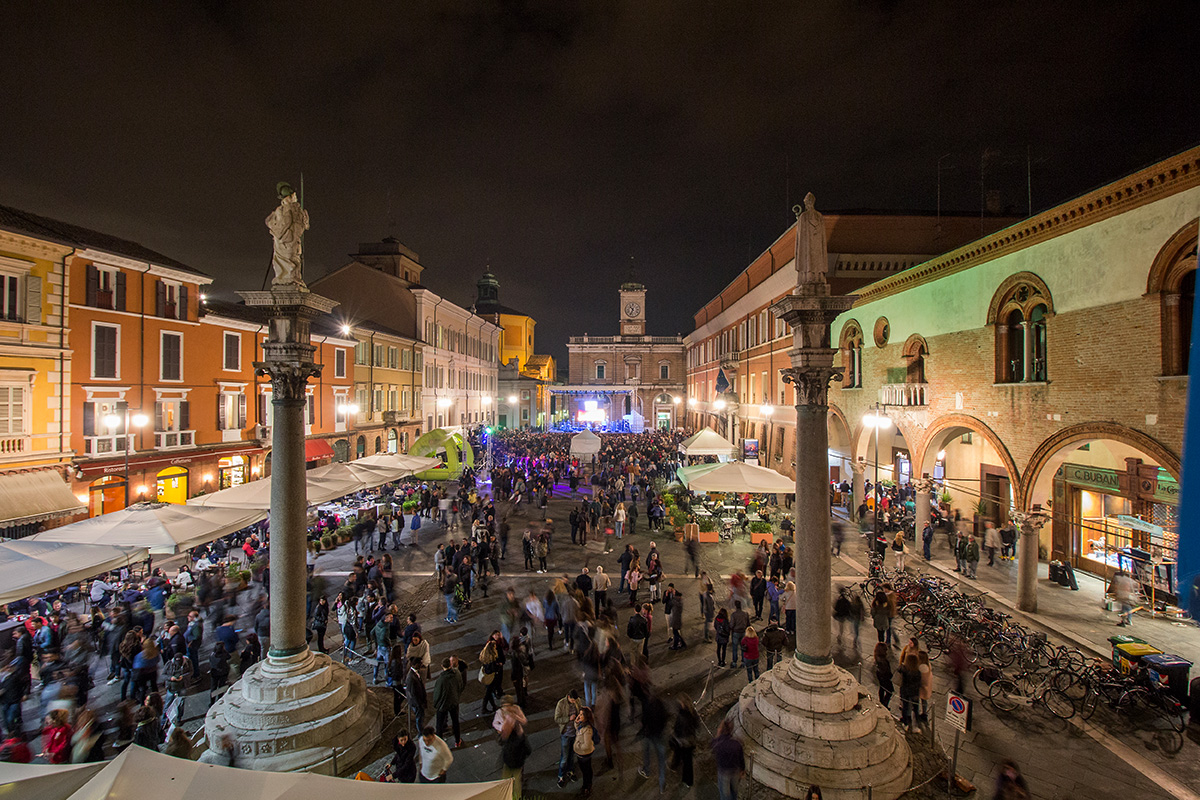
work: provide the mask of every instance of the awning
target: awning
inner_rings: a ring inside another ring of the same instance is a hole
[[[12,473],[0,475],[0,526],[5,526],[35,522],[82,511],[84,507],[56,471],[51,469]]]
[[[305,444],[305,461],[313,461],[325,458],[332,458],[334,454],[333,450],[326,439],[306,439]]]
[[[109,545],[35,541],[31,537],[0,543],[0,603],[8,603],[71,584],[143,560],[147,557],[147,549],[143,547],[121,547]],[[0,797],[4,797],[2,788]]]

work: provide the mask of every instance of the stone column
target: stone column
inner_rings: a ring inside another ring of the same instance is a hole
[[[858,507],[861,505],[865,498],[864,475],[866,467],[866,462],[861,460],[851,462],[852,476],[852,503],[850,511],[852,518],[856,519]]]
[[[915,505],[915,544],[918,549],[923,547],[921,536],[925,526],[930,521],[930,515],[933,483],[926,473],[914,482],[915,495],[914,499]]]
[[[807,219],[798,219],[797,228],[804,224],[807,251],[803,252],[797,235],[797,287],[770,309],[794,330],[794,344],[783,380],[794,385],[796,402],[795,590],[797,645],[793,658],[784,660],[745,688],[728,715],[744,742],[751,779],[789,797],[803,797],[809,786],[817,783],[828,800],[894,799],[907,789],[912,778],[911,755],[906,740],[897,732],[894,719],[849,673],[835,665],[832,656],[831,614],[832,592],[830,511],[828,501],[828,386],[842,371],[833,365],[837,350],[829,346],[831,321],[852,306],[855,297],[831,296],[825,276],[828,257],[821,255],[824,226],[810,204]],[[861,493],[861,471],[855,475]]]
[[[275,771],[308,771],[332,773],[337,764],[347,770],[364,758],[379,739],[382,717],[382,700],[368,691],[363,677],[325,655],[311,652],[305,642],[307,511],[303,415],[307,380],[321,374],[321,365],[314,362],[315,347],[311,344],[310,324],[318,315],[328,313],[336,304],[301,287],[277,286],[270,291],[242,293],[247,306],[262,308],[269,318],[268,340],[263,344],[264,361],[255,363],[256,373],[271,378],[273,390],[270,568],[271,645],[266,658],[247,669],[238,681],[208,711],[205,722],[206,737],[211,746],[229,738],[241,768]],[[211,748],[200,760],[212,762],[215,752]]]
[[[1049,519],[1049,515],[1036,507],[1033,512],[1014,512],[1011,519],[1018,524],[1018,542],[1017,546],[1018,568],[1018,590],[1017,605],[1022,612],[1037,613],[1037,584],[1039,557],[1040,531]]]

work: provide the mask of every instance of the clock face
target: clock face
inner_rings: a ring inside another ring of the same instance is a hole
[[[641,308],[639,304],[635,302],[630,302],[625,307],[626,316],[631,317],[635,317],[639,315]]]

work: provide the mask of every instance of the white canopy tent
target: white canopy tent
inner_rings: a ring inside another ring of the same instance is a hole
[[[105,766],[104,762],[94,763],[53,765],[0,762],[0,798],[6,799],[10,798],[24,800],[64,800],[90,780]]]
[[[679,446],[679,452],[689,456],[698,456],[717,455],[730,456],[735,449],[733,445],[711,429],[706,428],[682,441]]]
[[[399,454],[379,453],[374,455],[361,458],[349,463],[355,465],[361,465],[388,470],[396,470],[397,474],[395,479],[440,466],[442,462],[437,458],[416,456],[405,454]]]
[[[70,800],[186,800],[217,797],[238,798],[268,798],[272,800],[457,800],[508,800],[512,795],[511,780],[475,783],[409,784],[354,781],[310,773],[255,771],[208,764],[161,754],[132,744],[109,763],[90,781],[66,798]]]
[[[189,505],[147,502],[135,504],[125,509],[69,524],[27,538],[35,541],[117,545],[148,548],[151,554],[174,554],[211,541],[265,519],[265,510],[207,509]]]
[[[270,502],[272,477],[262,479],[187,500],[189,506],[217,507],[243,509],[255,509],[265,511],[270,508]],[[317,477],[312,474],[318,471],[314,470],[306,474],[307,505],[312,506],[329,502],[364,488],[361,480],[347,476],[339,477]]]
[[[676,470],[676,479],[685,487],[690,487],[690,481],[701,475],[708,473],[723,465],[720,463],[703,463],[690,466],[681,467]]]
[[[149,553],[146,547],[126,547],[96,544],[78,544],[66,542],[35,541],[33,536],[18,540],[0,542],[0,604],[8,603],[68,585],[145,559]]]
[[[687,483],[688,489],[698,492],[739,492],[778,494],[789,494],[795,492],[795,481],[770,469],[745,463],[740,461],[733,461],[715,466],[716,468],[695,476]]]
[[[335,484],[345,481],[359,483],[358,489],[377,487],[411,473],[410,471],[362,465],[360,461],[353,462],[336,462],[312,470],[307,473],[308,480],[328,481]]]
[[[601,445],[601,440],[600,436],[589,430],[585,430],[571,437],[570,444],[570,453],[572,456],[581,455],[593,455],[599,452]]]

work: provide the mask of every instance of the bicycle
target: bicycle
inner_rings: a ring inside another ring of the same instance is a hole
[[[1023,671],[1014,678],[1008,678],[1001,675],[989,687],[988,698],[997,710],[1010,713],[1020,705],[1043,705],[1055,716],[1064,720],[1069,719],[1076,714],[1075,704],[1065,692],[1054,687],[1054,682],[1051,674],[1040,675]]]

